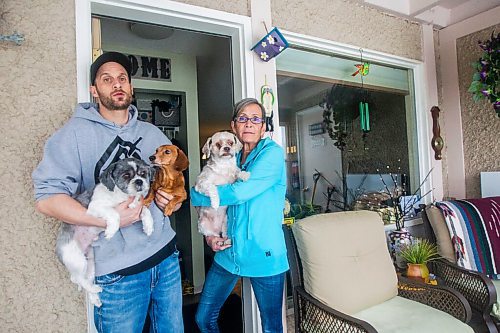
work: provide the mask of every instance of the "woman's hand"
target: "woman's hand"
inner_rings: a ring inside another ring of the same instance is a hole
[[[130,208],[129,206],[133,201],[135,197],[129,197],[128,200],[121,203],[113,208],[118,212],[120,216],[120,227],[125,227],[134,223],[140,220],[140,216],[142,211],[144,201],[142,195],[140,200],[135,208]]]
[[[161,211],[164,211],[168,203],[173,199],[172,195],[162,190],[157,190],[155,194],[155,199],[154,199],[156,204]],[[173,212],[174,212],[180,209],[181,205],[181,203],[179,203],[174,207]]]
[[[213,236],[206,236],[205,238],[208,246],[215,252],[216,252],[227,249],[227,248],[231,247],[231,244],[225,244],[228,239],[227,237],[221,238],[223,237]]]

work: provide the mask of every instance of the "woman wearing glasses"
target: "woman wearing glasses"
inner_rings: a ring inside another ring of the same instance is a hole
[[[262,138],[265,132],[265,109],[256,99],[248,98],[235,104],[231,126],[244,147],[237,156],[238,166],[243,170],[250,172],[250,178],[246,181],[238,181],[233,184],[217,186],[222,206],[228,206],[228,236],[231,240],[231,245],[224,245],[224,238],[212,236],[206,237],[206,242],[216,253],[213,264],[206,277],[205,283],[196,315],[196,322],[202,332],[219,332],[217,321],[221,307],[233,289],[238,279],[242,277],[250,278],[260,312],[263,332],[282,332],[282,305],[285,273],[288,269],[285,243],[282,228],[283,212],[286,188],[286,175],[283,149],[269,138]],[[194,206],[209,206],[211,199],[191,189],[191,201]]]

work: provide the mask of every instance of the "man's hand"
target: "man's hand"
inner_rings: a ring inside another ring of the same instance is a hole
[[[120,217],[120,227],[125,227],[134,223],[140,220],[140,216],[143,206],[143,197],[141,196],[139,203],[135,208],[130,208],[129,206],[133,201],[135,197],[129,197],[127,201],[121,203],[114,208],[119,213]]]
[[[225,242],[228,238],[227,237],[221,238],[223,237],[213,236],[206,236],[205,238],[208,246],[210,246],[214,252],[216,252],[227,249],[227,248],[231,247],[231,244],[225,244]]]
[[[161,190],[157,190],[155,194],[155,202],[159,209],[163,211],[164,211],[167,204],[173,199],[172,195],[166,192]],[[178,203],[174,208],[173,210],[174,212],[180,209],[182,203]]]

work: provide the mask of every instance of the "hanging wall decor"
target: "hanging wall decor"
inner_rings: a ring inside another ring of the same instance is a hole
[[[288,43],[279,30],[275,27],[265,36],[256,44],[251,49],[257,54],[262,61],[267,62],[279,54],[288,47]]]
[[[353,65],[358,69],[350,76],[355,76],[360,73],[361,77],[365,76],[369,74],[369,70],[370,64],[368,63],[363,63],[361,64],[357,64]]]
[[[361,129],[363,133],[363,139],[365,139],[368,132],[370,132],[370,122],[369,105],[367,99],[367,92],[364,91],[364,77],[369,74],[369,63],[363,62],[363,52],[360,48],[360,59],[361,63],[353,65],[358,69],[350,76],[355,76],[360,73],[361,85],[361,100],[359,103],[359,107],[360,123]]]
[[[275,99],[272,87],[268,86],[266,81],[266,84],[261,87],[261,103],[264,107],[265,109],[266,131],[269,132],[273,132],[274,130],[273,119],[273,107]]]
[[[477,69],[473,76],[473,80],[469,88],[469,92],[473,93],[473,97],[474,101],[478,101],[481,99],[487,99],[492,105],[499,118],[500,118],[500,33],[495,37],[493,31],[490,39],[484,42],[479,42],[479,46],[483,51],[483,53],[478,61],[472,65]]]
[[[431,146],[435,153],[435,159],[437,160],[441,160],[442,158],[441,150],[443,149],[444,145],[444,141],[440,135],[439,116],[440,109],[436,106],[431,107],[431,111],[433,122],[433,136],[431,142]]]

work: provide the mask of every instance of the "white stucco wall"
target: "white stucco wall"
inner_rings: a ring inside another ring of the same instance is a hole
[[[463,37],[457,40],[457,55],[461,113],[464,140],[463,144],[464,152],[464,156],[466,195],[467,198],[479,198],[481,193],[480,188],[480,172],[487,171],[500,171],[500,141],[497,136],[500,131],[500,119],[494,111],[492,104],[485,100],[478,102],[474,102],[472,95],[468,90],[475,70],[470,64],[479,60],[483,52],[478,45],[478,41],[485,41],[491,38],[492,31],[498,33],[500,30],[500,24],[498,24]]]
[[[4,187],[0,191],[0,262],[2,269],[0,275],[0,326],[2,332],[84,332],[86,328],[85,308],[82,295],[69,280],[66,271],[56,259],[54,249],[58,223],[35,212],[31,176],[32,171],[42,157],[44,144],[47,138],[69,118],[77,99],[74,0],[3,0],[0,4],[0,34],[10,34],[16,31],[25,35],[26,41],[20,46],[7,42],[0,42],[0,108],[3,117],[0,123],[1,146],[4,157],[0,162]],[[341,0],[296,1],[271,0],[273,24],[288,30],[415,59],[421,59],[421,29],[419,25]],[[243,15],[250,15],[250,1],[186,0],[181,2]]]
[[[317,0],[313,1],[303,0],[271,0],[273,25],[289,31],[313,36],[338,42],[418,60],[422,60],[422,30],[421,25],[410,21],[392,16],[371,8],[362,6],[358,2],[343,0]]]
[[[25,35],[25,41],[20,47],[12,43],[0,42],[0,107],[2,114],[0,125],[2,158],[0,162],[4,186],[0,192],[0,267],[0,331],[5,332],[84,332],[85,322],[83,298],[67,277],[66,272],[55,258],[54,249],[58,223],[35,213],[31,176],[32,171],[41,158],[45,140],[67,120],[76,101],[75,36],[74,2],[69,0],[46,0],[32,1],[5,0],[0,3],[0,34],[10,34],[16,31]]]

